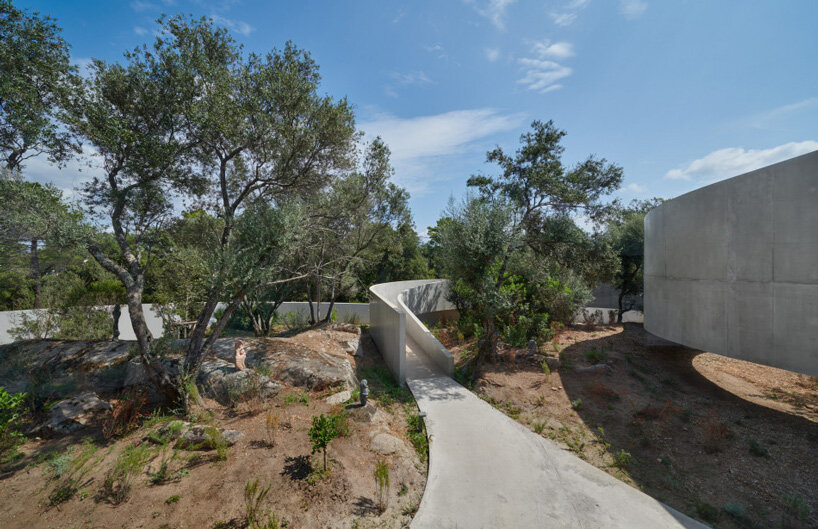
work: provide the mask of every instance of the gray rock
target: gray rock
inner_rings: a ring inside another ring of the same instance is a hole
[[[65,435],[86,426],[106,413],[112,410],[112,406],[107,402],[100,399],[96,393],[91,392],[60,401],[51,408],[48,419],[42,425],[35,429],[32,433],[56,435]]]
[[[331,395],[324,400],[331,405],[336,405],[343,404],[349,401],[351,397],[351,393],[349,390],[345,390],[338,393]]]
[[[175,445],[176,448],[187,450],[215,450],[220,443],[224,443],[228,446],[234,445],[244,434],[234,430],[224,430],[212,426],[200,425],[193,425],[181,433]]]
[[[196,381],[202,386],[204,395],[214,398],[223,405],[229,405],[254,398],[270,399],[276,396],[281,391],[281,384],[251,369],[239,370],[232,364],[220,359],[204,361]]]
[[[148,440],[157,444],[164,444],[177,439],[189,430],[190,426],[189,422],[178,420],[174,420],[163,424],[158,428],[150,433],[147,437]]]
[[[336,331],[347,332],[355,334],[360,338],[361,332],[360,326],[354,324],[346,323],[336,323],[331,326],[331,329]]]
[[[557,358],[551,357],[547,357],[543,360],[548,364],[549,370],[554,371],[558,370],[561,366],[561,361]]]
[[[286,383],[290,385],[303,388],[312,391],[321,391],[331,387],[342,386],[351,389],[357,387],[357,380],[351,362],[346,358],[342,358],[321,352],[306,350],[279,351],[264,359],[263,364],[270,369],[272,378]]]
[[[364,406],[356,405],[352,405],[347,408],[350,416],[355,422],[370,423],[374,418],[378,409],[370,402]]]
[[[378,433],[371,439],[371,449],[376,452],[383,455],[388,455],[396,452],[405,446],[402,440],[387,433]]]

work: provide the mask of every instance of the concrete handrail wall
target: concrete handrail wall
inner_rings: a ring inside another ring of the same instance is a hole
[[[451,354],[425,326],[418,316],[431,315],[436,313],[452,311],[456,308],[448,299],[448,280],[430,280],[402,291],[399,295],[397,300],[399,305],[406,313],[406,333],[423,352],[447,375],[454,376],[454,360]]]
[[[406,383],[406,346],[407,336],[448,375],[454,375],[454,364],[453,357],[425,326],[420,318],[437,313],[452,311],[455,307],[447,299],[448,289],[446,280],[414,280],[379,284],[370,287],[370,332],[387,365],[400,384]]]
[[[818,155],[817,151],[698,189],[667,202],[649,212],[645,220],[645,328],[655,335],[690,347],[812,375],[818,377]]]

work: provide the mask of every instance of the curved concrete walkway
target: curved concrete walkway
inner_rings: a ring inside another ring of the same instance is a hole
[[[430,442],[429,469],[426,488],[418,510],[410,526],[414,529],[517,529],[538,528],[622,529],[701,528],[707,527],[599,470],[506,416],[443,373],[407,333],[406,338],[406,380],[425,419]]]

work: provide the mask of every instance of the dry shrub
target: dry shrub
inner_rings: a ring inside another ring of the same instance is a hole
[[[721,419],[716,411],[711,409],[707,416],[699,421],[703,434],[705,451],[709,453],[714,453],[721,450],[729,434],[729,430],[727,426]]]
[[[597,377],[593,380],[584,386],[585,391],[591,395],[596,401],[610,402],[615,401],[620,399],[620,395],[614,390],[606,386]]]
[[[113,410],[103,424],[103,436],[107,439],[124,436],[139,427],[142,421],[147,415],[147,399],[144,392],[133,391],[123,394],[121,399],[112,404]]]

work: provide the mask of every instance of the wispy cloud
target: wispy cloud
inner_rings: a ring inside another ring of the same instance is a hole
[[[416,71],[414,72],[405,73],[393,72],[389,75],[398,85],[422,85],[433,84],[433,82],[424,71]]]
[[[550,40],[546,39],[533,45],[532,50],[535,53],[541,58],[546,59],[546,58],[559,60],[563,60],[574,56],[573,45],[567,42],[556,42],[552,44]]]
[[[643,15],[649,6],[646,0],[620,0],[619,9],[625,18],[633,20]]]
[[[753,128],[762,129],[768,128],[775,122],[792,116],[802,112],[814,109],[818,109],[818,97],[813,97],[798,102],[785,105],[753,115],[745,119],[740,120],[738,124],[745,127],[748,126]]]
[[[147,34],[148,30],[143,27],[139,26],[134,26],[133,30],[136,35],[143,36]]]
[[[711,182],[739,175],[778,162],[813,151],[818,150],[818,141],[791,142],[767,149],[752,149],[746,150],[740,147],[733,147],[716,150],[699,159],[693,161],[683,168],[672,169],[666,173],[665,178],[671,179],[692,180]]]
[[[527,90],[536,91],[544,94],[562,88],[558,81],[571,75],[574,70],[556,61],[571,58],[574,54],[572,43],[564,42],[552,43],[547,39],[536,43],[532,46],[531,50],[538,58],[521,58],[517,60],[524,70],[524,76],[516,82],[526,86]]]
[[[564,5],[560,10],[552,12],[549,15],[555,24],[564,27],[573,24],[577,18],[580,11],[586,7],[590,2],[590,0],[574,0]]]
[[[480,15],[488,19],[499,31],[505,31],[506,13],[507,8],[512,4],[516,2],[516,0],[489,0],[486,2],[480,4],[476,4],[473,0],[465,0],[467,3],[474,4],[477,11]]]
[[[635,194],[641,194],[647,192],[647,187],[636,183],[631,183],[626,186],[623,189],[631,192]]]
[[[396,180],[407,188],[411,193],[422,194],[432,182],[446,179],[452,175],[442,174],[439,168],[446,158],[466,152],[476,147],[485,148],[476,144],[481,140],[486,140],[494,134],[518,128],[524,123],[525,116],[521,114],[504,114],[490,108],[453,111],[435,115],[400,118],[390,115],[384,115],[360,124],[361,128],[369,138],[381,136],[391,149],[393,164],[396,170]]]
[[[139,12],[154,10],[158,9],[157,5],[153,3],[140,0],[135,0],[130,3],[130,6],[134,11]]]
[[[247,36],[255,30],[252,26],[245,22],[227,18],[213,13],[210,18],[216,23],[226,27],[230,30],[245,36]]]
[[[497,48],[485,48],[484,51],[485,56],[488,61],[493,62],[497,61],[500,56],[500,50]]]

